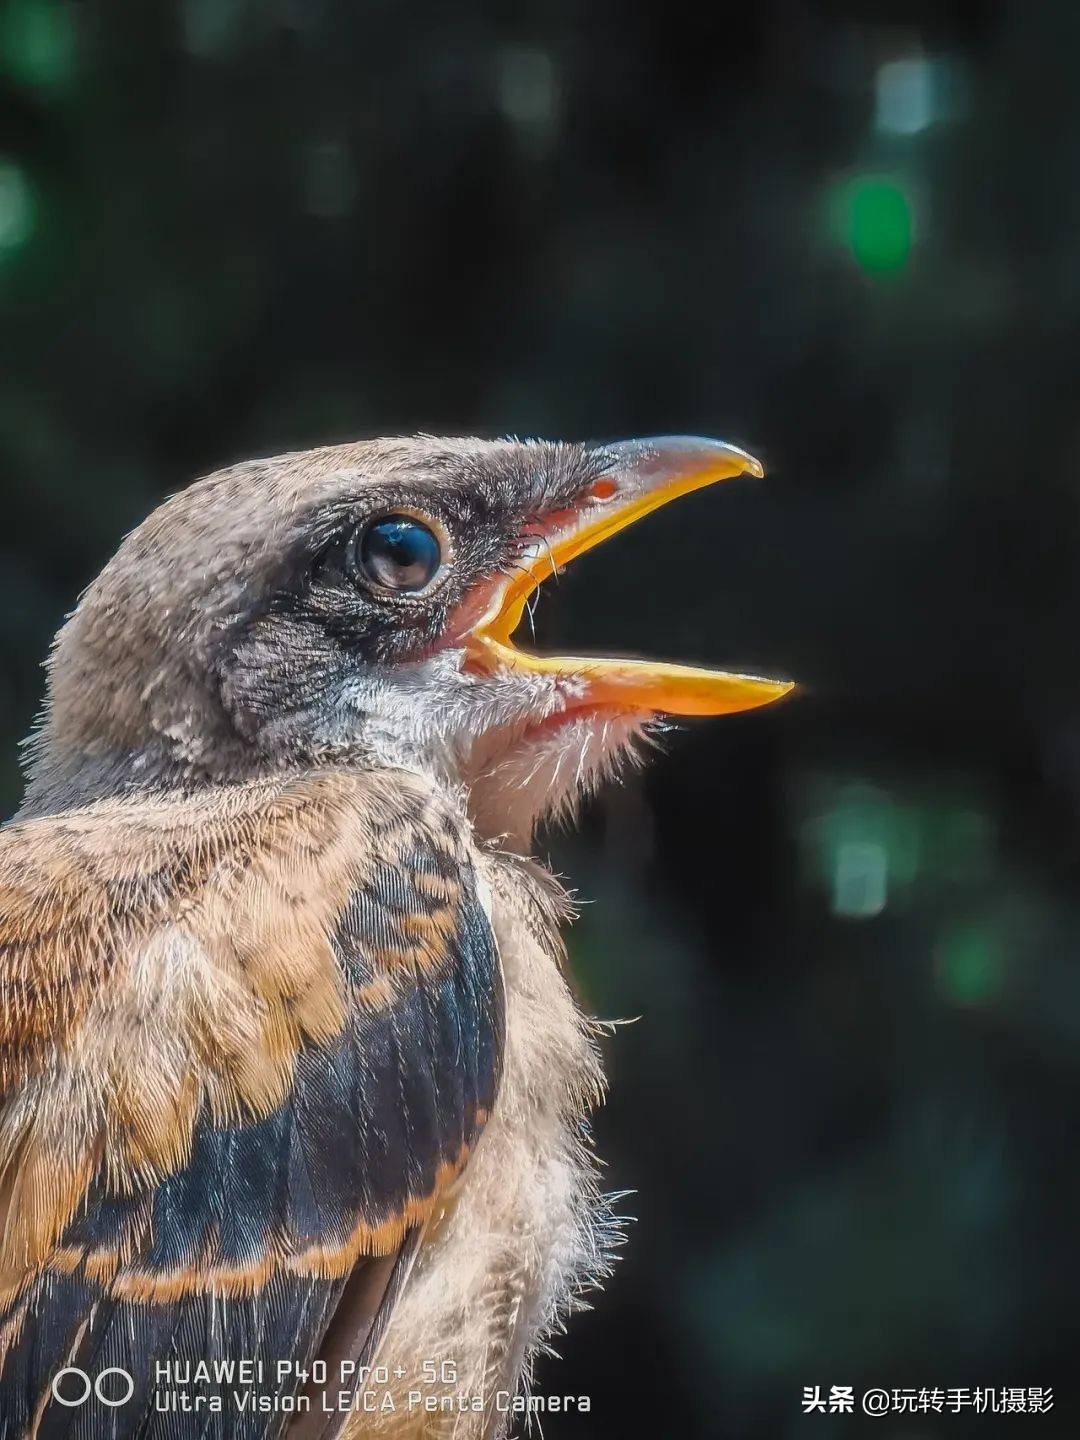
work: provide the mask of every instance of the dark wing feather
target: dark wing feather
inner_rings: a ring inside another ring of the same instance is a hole
[[[466,1162],[496,1095],[503,1029],[501,978],[490,927],[480,902],[462,822],[410,776],[310,778],[179,805],[109,806],[11,827],[0,838],[0,1439],[69,1440],[258,1440],[281,1433],[284,1417],[234,1406],[229,1379],[191,1392],[223,1398],[221,1412],[177,1413],[155,1409],[156,1363],[264,1361],[264,1393],[294,1393],[303,1367],[320,1354],[360,1361],[377,1343],[427,1218]],[[114,1366],[130,1372],[135,1389],[126,1405],[64,1407],[49,1389],[65,1365],[96,1375]],[[277,1385],[277,1361],[296,1361],[297,1380]]]
[[[414,1228],[394,1255],[369,1261],[354,1270],[337,1299],[330,1322],[323,1335],[317,1356],[326,1366],[327,1381],[322,1384],[310,1383],[303,1391],[311,1406],[290,1425],[287,1440],[337,1440],[348,1418],[348,1411],[336,1407],[333,1396],[343,1388],[340,1377],[344,1374],[352,1376],[362,1367],[371,1364],[394,1306],[406,1283],[421,1239],[421,1229]],[[345,1361],[351,1361],[354,1368],[345,1371]]]

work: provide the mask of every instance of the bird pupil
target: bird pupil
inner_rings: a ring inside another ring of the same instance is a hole
[[[433,533],[417,520],[407,516],[390,516],[370,524],[362,539],[359,559],[369,577],[382,587],[405,591],[421,589],[429,583],[439,568],[441,558],[439,544]]]

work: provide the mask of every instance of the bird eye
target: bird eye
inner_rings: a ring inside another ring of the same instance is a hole
[[[442,563],[442,552],[438,537],[425,525],[410,515],[388,515],[371,522],[359,535],[353,546],[353,561],[361,576],[381,588],[401,592],[416,592],[431,584]]]

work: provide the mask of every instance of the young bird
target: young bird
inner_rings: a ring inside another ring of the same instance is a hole
[[[760,466],[720,442],[682,437],[602,446],[419,437],[352,444],[234,466],[174,496],[126,539],[57,636],[24,807],[0,833],[0,1438],[330,1440],[342,1435],[499,1437],[511,1419],[504,1400],[527,1382],[531,1355],[581,1291],[603,1273],[612,1229],[585,1136],[602,1077],[592,1035],[563,978],[563,892],[528,853],[534,827],[610,774],[657,713],[719,714],[769,703],[789,685],[673,665],[527,654],[510,639],[534,590],[568,561],[674,496]],[[194,1414],[169,1409],[187,1374]],[[376,1356],[385,1384],[362,1378]]]

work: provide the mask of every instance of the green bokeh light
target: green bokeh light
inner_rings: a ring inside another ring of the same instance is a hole
[[[14,162],[0,158],[0,258],[22,247],[33,235],[36,222],[36,210],[33,193],[23,170]]]
[[[980,1005],[994,1000],[1000,994],[1004,977],[1005,959],[1000,936],[986,924],[962,923],[951,928],[943,937],[939,945],[937,973],[940,987],[950,1000],[959,1005]]]
[[[882,176],[861,175],[846,180],[830,195],[831,227],[862,269],[875,274],[893,273],[902,270],[910,257],[914,238],[914,214],[910,195],[898,179]]]
[[[16,80],[41,90],[59,90],[71,82],[76,69],[75,38],[72,13],[68,7],[53,0],[9,0],[0,12],[0,68]]]

